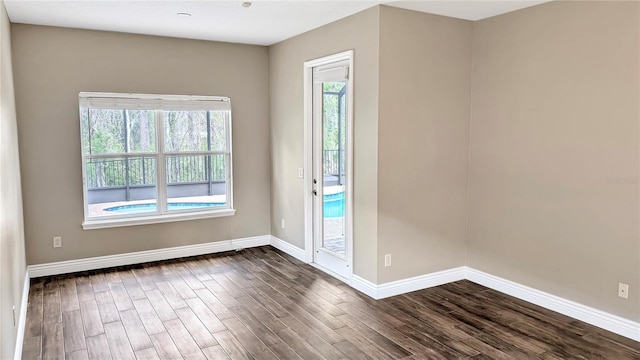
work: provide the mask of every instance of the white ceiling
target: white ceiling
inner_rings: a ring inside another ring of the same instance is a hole
[[[417,1],[395,1],[386,5],[428,13],[475,21],[514,11],[547,2],[552,0],[471,0],[463,1],[459,0],[437,1]]]
[[[456,0],[442,1],[394,1],[346,0],[340,1],[318,0],[282,0],[278,1],[254,0],[249,8],[242,7],[242,1],[201,0],[197,1],[187,0],[47,0],[43,1],[23,0],[3,0],[10,19],[14,23],[20,23],[101,30],[185,38],[263,45],[270,45],[380,4],[384,4],[424,12],[470,20],[478,20],[542,3],[550,0],[513,0],[491,1],[480,0],[460,1]],[[191,17],[179,17],[176,13],[191,13]]]

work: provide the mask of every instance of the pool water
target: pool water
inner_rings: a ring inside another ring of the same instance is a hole
[[[144,204],[134,204],[118,206],[108,208],[104,209],[106,211],[122,213],[136,213],[149,212],[156,211],[156,203],[146,203]],[[223,206],[226,204],[223,202],[179,202],[177,203],[168,203],[168,210],[178,210],[198,208],[206,207]]]
[[[324,218],[333,218],[344,217],[345,209],[344,192],[337,193],[323,196],[324,201],[323,212]],[[156,211],[156,203],[146,203],[142,204],[133,204],[110,207],[103,210],[116,213],[125,213],[129,214],[134,213],[140,213]],[[181,210],[208,207],[223,206],[227,203],[221,202],[179,202],[175,203],[168,203],[168,210]]]
[[[344,192],[341,192],[329,195],[324,195],[323,198],[324,203],[323,210],[323,214],[324,218],[331,218],[344,217],[345,209]]]

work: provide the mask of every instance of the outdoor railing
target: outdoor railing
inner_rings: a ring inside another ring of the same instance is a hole
[[[155,185],[156,171],[155,158],[148,157],[140,158],[106,159],[89,159],[86,164],[86,181],[88,189],[115,188],[134,186]],[[214,182],[225,181],[226,175],[225,165],[226,167],[225,155],[199,155],[195,156],[176,156],[166,157],[167,184]]]
[[[181,183],[188,183],[212,181],[225,181],[226,177],[225,164],[225,155],[200,155],[198,156],[175,156],[167,157],[167,164],[166,168],[168,184]]]
[[[137,157],[139,158],[97,159],[88,159],[86,165],[86,182],[89,190],[93,189],[130,187],[149,185],[155,185],[156,171],[155,158],[149,157]],[[226,175],[225,164],[226,166],[225,155],[199,155],[195,156],[174,156],[166,157],[167,184],[215,182],[225,181]],[[339,175],[344,174],[345,153],[342,149],[339,155],[339,150],[323,150],[323,174]],[[343,165],[339,172],[339,164]]]
[[[344,150],[323,150],[323,173],[333,175],[339,175],[339,165],[341,164],[340,174],[344,174],[345,153]]]

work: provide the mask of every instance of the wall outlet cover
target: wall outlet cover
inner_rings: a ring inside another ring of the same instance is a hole
[[[628,284],[620,283],[619,282],[618,295],[620,297],[626,299],[628,299],[629,286]]]

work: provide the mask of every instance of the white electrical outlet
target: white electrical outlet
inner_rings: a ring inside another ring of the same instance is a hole
[[[626,299],[628,299],[629,286],[628,284],[620,283],[619,282],[618,295],[620,297]]]
[[[391,254],[386,254],[385,257],[385,267],[390,267],[391,265]]]
[[[304,178],[304,169],[302,168],[298,168],[298,177],[300,178]]]
[[[54,248],[58,248],[62,247],[62,237],[60,236],[55,236],[57,237],[53,237],[53,246]]]
[[[285,220],[283,219],[281,219],[281,229],[285,229]]]

